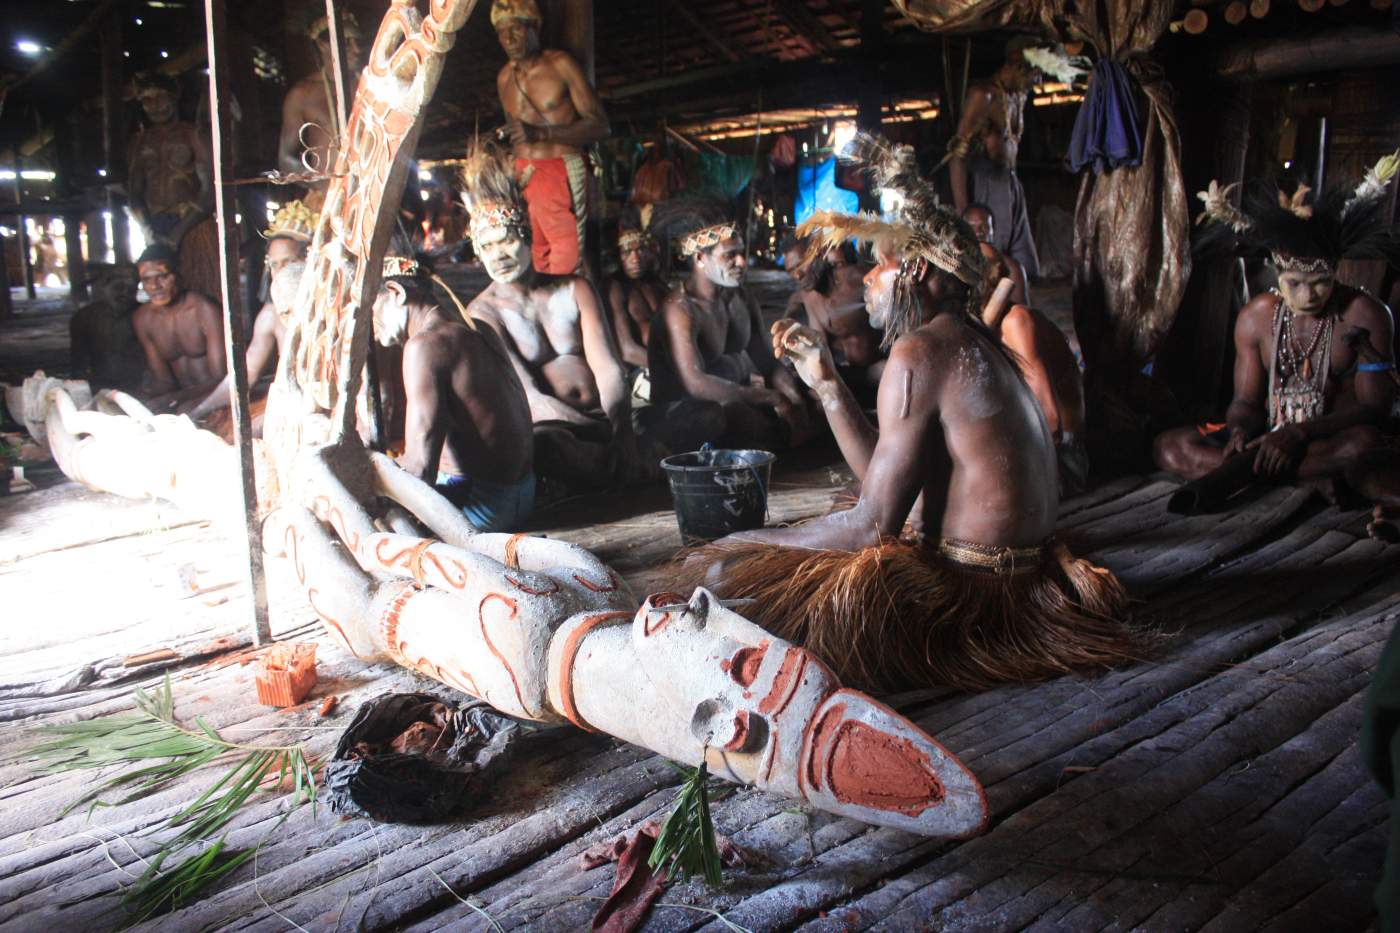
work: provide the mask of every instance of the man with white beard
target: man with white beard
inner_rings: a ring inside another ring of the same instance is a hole
[[[790,371],[777,362],[755,301],[743,287],[747,269],[743,241],[724,203],[704,196],[671,200],[657,206],[652,228],[675,245],[690,267],[686,278],[666,296],[649,336],[648,359],[654,404],[667,404],[686,397],[720,403],[725,416],[724,444],[733,447],[787,448],[808,439],[812,429],[805,394]]]
[[[472,318],[488,325],[498,334],[523,385],[534,425],[536,472],[566,481],[572,487],[634,481],[644,475],[633,428],[623,363],[601,299],[591,283],[578,275],[545,275],[532,266],[530,221],[515,177],[499,151],[481,145],[469,154],[463,173],[474,247],[493,283],[466,308]]]

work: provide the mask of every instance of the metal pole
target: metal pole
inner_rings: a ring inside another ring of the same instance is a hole
[[[271,642],[258,515],[248,398],[249,390],[245,351],[247,345],[244,316],[238,306],[238,240],[233,226],[235,191],[224,171],[231,166],[231,122],[226,103],[230,98],[226,69],[227,53],[225,0],[205,0],[215,205],[220,249],[220,276],[227,362],[233,378],[230,392],[235,444],[238,453],[246,526],[245,546],[252,614],[251,636],[256,646]]]

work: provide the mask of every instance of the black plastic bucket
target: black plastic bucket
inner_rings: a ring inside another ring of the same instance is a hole
[[[671,456],[662,461],[662,466],[667,473],[682,541],[688,544],[714,540],[734,532],[764,527],[767,508],[767,493],[774,454],[761,450],[703,449],[699,451]]]

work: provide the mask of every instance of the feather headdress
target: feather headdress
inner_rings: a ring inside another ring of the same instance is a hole
[[[1033,46],[1024,49],[1022,53],[1025,61],[1037,70],[1066,84],[1072,84],[1089,73],[1092,66],[1085,56],[1071,56],[1060,46]]]
[[[527,242],[531,235],[528,211],[510,160],[500,148],[488,141],[476,140],[469,146],[461,173],[464,188],[463,201],[470,217],[470,232],[473,239],[490,229],[505,228],[508,232]]]
[[[1213,180],[1207,190],[1197,194],[1206,207],[1196,221],[1207,227],[1195,246],[1202,253],[1225,243],[1237,246],[1247,253],[1268,255],[1281,271],[1334,271],[1340,259],[1380,259],[1400,265],[1400,231],[1382,216],[1387,189],[1400,167],[1400,151],[1379,160],[1354,189],[1333,189],[1317,197],[1306,184],[1287,192],[1272,184],[1254,184],[1244,194],[1242,207],[1236,208],[1229,200],[1237,185],[1222,187]]]

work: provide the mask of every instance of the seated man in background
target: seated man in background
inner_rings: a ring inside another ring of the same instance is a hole
[[[1201,196],[1207,207],[1202,219],[1215,223],[1202,239],[1208,247],[1211,236],[1237,237],[1247,249],[1268,254],[1278,274],[1278,289],[1256,296],[1240,310],[1235,327],[1234,395],[1223,424],[1180,428],[1162,433],[1153,445],[1157,465],[1190,480],[1207,475],[1236,454],[1252,451],[1253,473],[1269,479],[1338,479],[1362,454],[1378,446],[1396,395],[1390,310],[1363,292],[1336,282],[1336,266],[1343,257],[1383,253],[1393,264],[1400,260],[1400,238],[1381,213],[1390,174],[1376,167],[1355,193],[1335,190],[1309,204],[1306,185],[1289,197],[1270,186],[1250,192],[1245,212],[1234,208],[1216,181]]]
[[[607,283],[607,296],[614,330],[623,360],[631,367],[644,368],[647,363],[646,354],[652,321],[668,290],[659,273],[659,253],[654,239],[646,228],[643,214],[649,219],[650,207],[639,210],[634,206],[626,210],[621,218],[617,243],[621,272]]]
[[[530,221],[515,178],[500,154],[490,147],[479,147],[470,154],[464,171],[473,245],[493,283],[467,306],[469,315],[496,331],[523,387],[537,436],[537,472],[574,485],[592,486],[636,480],[641,470],[623,365],[601,300],[590,281],[578,275],[545,275],[532,266]]]
[[[268,238],[265,262],[270,284],[269,299],[256,317],[246,352],[247,378],[250,392],[264,373],[273,371],[273,365],[282,353],[287,330],[286,322],[302,276],[302,268],[281,287],[279,302],[278,287],[279,275],[290,266],[304,263],[311,240],[316,217],[301,201],[292,201],[282,206],[264,236]],[[192,419],[201,420],[228,404],[231,376],[226,376],[209,394],[186,412]],[[264,405],[254,405],[254,436],[260,436],[261,411]],[[215,425],[210,427],[217,433],[221,433]]]
[[[133,332],[132,315],[138,304],[136,294],[138,285],[136,267],[129,264],[110,265],[93,263],[87,267],[94,299],[75,312],[70,322],[70,359],[75,378],[87,379],[95,388],[107,387],[138,391],[146,368],[142,349]]]
[[[442,310],[434,296],[431,281],[410,258],[388,257],[373,311],[375,340],[383,346],[402,345],[404,391],[406,396],[405,450],[398,460],[403,469],[436,486],[480,532],[515,531],[533,510],[536,486],[530,412],[523,387],[499,337],[490,329]]]
[[[873,407],[884,362],[880,335],[871,325],[864,306],[863,279],[870,266],[860,262],[854,245],[846,241],[822,256],[806,256],[810,243],[792,236],[782,246],[785,267],[798,286],[790,297],[785,317],[796,320],[799,311],[805,312],[805,323],[824,336],[835,360],[840,375],[865,408]]]
[[[132,318],[133,329],[146,358],[148,405],[157,412],[187,400],[203,398],[223,379],[227,371],[222,313],[206,296],[184,289],[177,267],[177,255],[172,247],[156,243],[146,249],[136,262],[139,280],[149,300],[138,308]]]
[[[1042,313],[1026,305],[1008,302],[990,303],[983,313],[983,322],[1016,357],[1022,373],[1044,414],[1056,448],[1060,498],[1065,499],[1081,494],[1088,489],[1089,459],[1084,440],[1085,409],[1082,377],[1077,360],[1063,331]],[[986,282],[989,292],[1003,279],[1011,280],[1003,261],[1005,257],[984,241],[979,247],[988,270]]]
[[[962,212],[962,218],[969,226],[983,247],[984,256],[994,256],[1006,270],[1005,276],[1013,281],[1013,289],[1010,300],[1014,304],[1029,306],[1027,277],[1023,266],[1016,260],[997,248],[994,243],[995,231],[993,215],[990,208],[983,204],[974,202]]]
[[[678,591],[702,581],[724,598],[749,598],[745,616],[775,635],[810,648],[850,685],[875,691],[938,684],[973,690],[1125,662],[1136,657],[1144,641],[1125,621],[1127,596],[1111,573],[1075,559],[1053,537],[1057,514],[1054,449],[1043,418],[1012,357],[979,320],[985,276],[980,253],[967,227],[939,204],[933,188],[916,175],[911,153],[861,136],[853,147],[856,161],[874,167],[877,185],[905,196],[897,224],[821,212],[801,228],[829,246],[853,235],[874,240],[879,264],[865,279],[871,325],[883,330],[890,353],[878,394],[879,430],[867,420],[848,388],[837,378],[831,355],[820,335],[792,321],[774,325],[774,344],[819,397],[847,463],[863,483],[855,508],[789,528],[742,532],[693,553],[670,586]]]
[[[757,304],[743,287],[747,268],[743,242],[725,204],[709,197],[686,197],[658,205],[654,227],[678,247],[688,266],[684,280],[667,295],[651,334],[648,351],[653,403],[664,405],[688,397],[717,403],[723,407],[726,446],[780,449],[805,441],[812,431],[805,395],[791,373],[777,362],[764,329]]]

